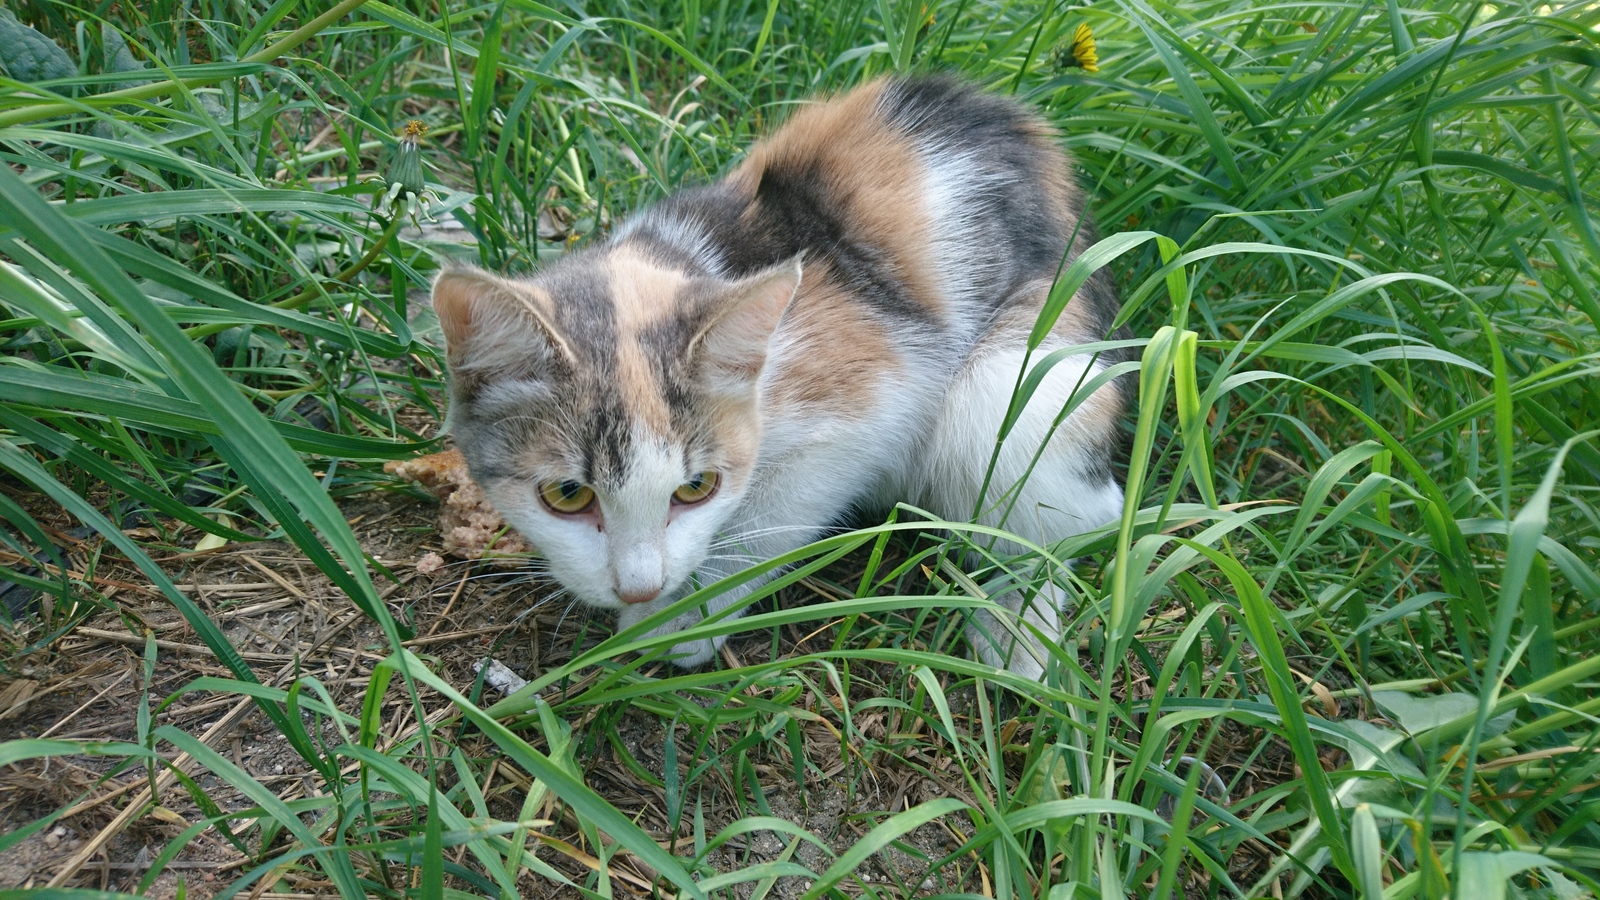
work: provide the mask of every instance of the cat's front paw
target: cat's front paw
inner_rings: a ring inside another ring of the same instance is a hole
[[[679,668],[693,668],[709,662],[726,643],[726,635],[718,635],[714,637],[686,640],[676,643],[663,655],[671,658]],[[652,638],[676,635],[700,623],[704,617],[700,611],[696,610],[683,614],[672,621],[649,632],[643,637]],[[637,604],[621,610],[618,619],[619,630],[631,627],[652,611],[646,608],[656,604]],[[672,601],[655,601],[663,604]]]
[[[674,645],[668,653],[675,665],[681,668],[694,668],[709,662],[715,655],[725,641],[725,636],[718,636],[714,638],[705,638],[687,641]]]

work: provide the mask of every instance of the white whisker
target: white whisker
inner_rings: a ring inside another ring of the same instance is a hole
[[[573,598],[567,605],[557,623],[554,630],[555,633],[559,633],[566,619],[571,613],[576,606],[578,602],[577,598]]]

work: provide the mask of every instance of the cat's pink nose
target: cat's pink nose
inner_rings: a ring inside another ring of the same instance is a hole
[[[645,603],[655,599],[661,595],[661,587],[648,590],[629,592],[618,591],[618,596],[621,601],[628,604],[634,604]]]

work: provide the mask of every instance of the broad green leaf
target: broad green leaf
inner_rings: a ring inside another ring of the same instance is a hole
[[[37,82],[68,78],[77,74],[77,67],[64,50],[52,40],[31,27],[21,23],[9,9],[0,8],[0,66],[9,77],[22,82]]]
[[[1559,864],[1542,854],[1519,851],[1507,851],[1493,852],[1469,851],[1461,854],[1457,864],[1457,877],[1462,885],[1473,885],[1474,896],[1489,900],[1503,900],[1512,895],[1509,889],[1512,877],[1531,869],[1544,867],[1559,868]]]

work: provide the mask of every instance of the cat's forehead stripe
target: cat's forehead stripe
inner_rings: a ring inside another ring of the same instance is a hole
[[[609,279],[609,295],[613,305],[616,329],[623,334],[635,334],[675,314],[680,290],[687,279],[680,269],[666,267],[631,245],[624,243],[615,247],[606,257],[606,272]]]
[[[671,313],[682,275],[660,266],[646,256],[620,248],[609,248],[607,252],[583,252],[539,275],[539,286],[548,297],[556,330],[573,349],[579,370],[563,390],[568,404],[581,411],[575,423],[582,434],[583,475],[586,480],[615,481],[625,477],[634,423],[642,423],[663,433],[671,426],[665,395],[648,351],[640,346],[639,333]]]
[[[606,271],[609,278],[616,332],[614,369],[615,385],[625,410],[640,424],[658,434],[664,434],[670,429],[671,417],[660,367],[655,361],[660,354],[641,343],[642,335],[660,323],[676,316],[680,293],[687,279],[682,272],[658,266],[652,259],[623,244],[608,255]]]

